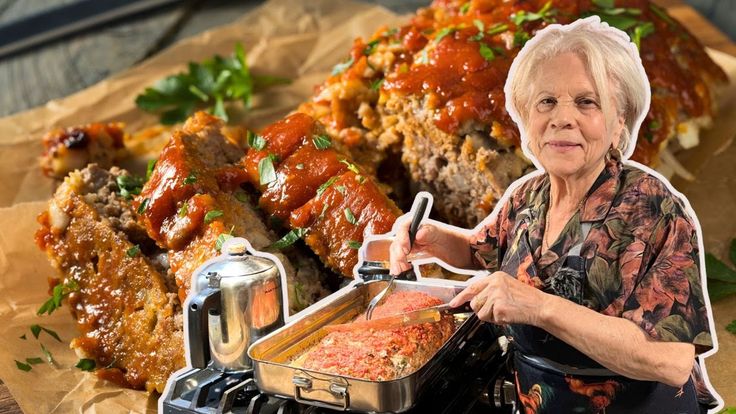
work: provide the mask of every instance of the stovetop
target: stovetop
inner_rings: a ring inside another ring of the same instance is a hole
[[[417,404],[405,413],[411,414],[422,413],[455,414],[498,413],[512,413],[512,405],[494,406],[493,393],[503,392],[497,387],[503,383],[505,372],[505,357],[500,352],[496,342],[498,334],[489,324],[483,324],[458,352],[445,358],[442,372],[435,376],[420,395]],[[162,406],[164,414],[194,413],[273,414],[330,414],[338,411],[299,403],[293,400],[268,395],[260,392],[253,378],[252,372],[225,373],[212,369],[193,369],[181,375],[167,389]],[[510,382],[506,381],[507,393]]]

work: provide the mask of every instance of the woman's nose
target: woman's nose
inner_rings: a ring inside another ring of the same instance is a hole
[[[550,116],[551,126],[558,129],[563,129],[572,127],[573,123],[574,123],[575,111],[574,105],[569,105],[562,103],[564,104],[559,104],[551,111]]]

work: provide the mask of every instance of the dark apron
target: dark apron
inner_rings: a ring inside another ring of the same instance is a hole
[[[527,325],[511,324],[506,327],[506,334],[509,338],[515,366],[517,405],[517,412],[524,414],[565,413],[701,413],[692,378],[680,389],[657,382],[632,380],[610,371],[576,349],[539,328]],[[578,304],[582,303],[587,278],[586,259],[580,255],[582,242],[571,248],[562,265],[555,275],[544,282],[544,291],[566,298]],[[530,278],[538,275],[533,263],[524,262],[524,257],[533,257],[527,233],[528,221],[524,220],[515,231],[515,245],[504,253],[501,270],[518,278],[527,276],[519,273],[526,271]],[[581,240],[585,240],[591,228],[590,223],[583,223]]]

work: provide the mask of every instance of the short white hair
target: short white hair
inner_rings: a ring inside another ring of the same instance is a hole
[[[522,143],[528,144],[528,138],[525,131],[531,102],[531,86],[537,74],[537,69],[542,62],[558,55],[570,52],[575,54],[582,60],[598,94],[608,130],[613,127],[620,115],[624,118],[625,127],[621,134],[618,148],[621,152],[624,158],[629,158],[634,150],[640,126],[649,109],[651,97],[650,85],[642,64],[637,47],[630,40],[626,33],[601,22],[600,16],[591,16],[566,25],[552,24],[537,32],[535,36],[527,42],[512,63],[504,90],[506,98],[506,108],[512,118],[517,124],[521,133]],[[527,145],[523,145],[524,153],[540,167],[534,156],[530,154]],[[612,109],[611,100],[611,86],[616,107]]]

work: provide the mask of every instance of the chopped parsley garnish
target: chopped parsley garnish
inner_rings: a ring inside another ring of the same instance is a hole
[[[49,335],[56,339],[57,341],[62,342],[61,339],[58,334],[54,331],[36,324],[30,326],[31,331],[35,338],[38,339],[41,331],[45,332]]]
[[[661,125],[659,121],[655,119],[656,120],[652,120],[649,124],[648,129],[652,131],[656,131],[660,129]]]
[[[140,216],[142,214],[146,211],[150,199],[148,198],[144,198],[142,202],[140,204],[137,210],[137,212]]]
[[[365,181],[365,177],[359,174],[355,176],[355,180],[357,181],[362,185]]]
[[[463,15],[467,14],[470,8],[471,4],[471,2],[467,2],[460,6],[459,11],[460,14]]]
[[[736,272],[733,268],[709,253],[705,253],[705,264],[707,276],[708,289],[709,297],[713,302],[736,293]],[[732,265],[736,265],[736,239],[733,239],[730,246],[729,259]]]
[[[380,42],[381,41],[377,39],[377,40],[370,41],[366,46],[363,51],[363,54],[367,56],[372,54],[375,50],[377,46]]]
[[[318,149],[322,150],[330,147],[331,146],[331,142],[330,138],[326,135],[315,135],[312,140],[315,147]]]
[[[641,39],[653,33],[655,29],[653,23],[647,22],[636,26],[635,25],[633,35],[630,37],[637,47],[637,49],[641,49]]]
[[[30,371],[32,369],[31,365],[15,360],[16,365],[18,369],[26,372]]]
[[[140,195],[144,182],[143,178],[125,174],[117,176],[116,181],[118,186],[120,195],[125,199],[131,199],[133,195]]]
[[[521,30],[517,30],[514,34],[514,44],[515,46],[520,48],[524,46],[527,41],[530,40],[531,37],[529,33],[525,31]]]
[[[333,176],[326,182],[321,185],[317,190],[317,196],[320,196],[340,177],[336,176]]]
[[[186,185],[188,185],[193,184],[197,182],[197,177],[195,172],[190,172],[190,174],[183,180],[183,184]]]
[[[665,21],[671,26],[675,26],[675,21],[669,16],[667,15],[665,11],[660,8],[656,5],[650,2],[649,6],[650,10],[660,18]]]
[[[140,246],[137,244],[133,246],[126,251],[127,256],[133,258],[139,255],[140,253]]]
[[[307,233],[307,229],[299,228],[295,228],[290,231],[280,239],[274,243],[270,246],[271,248],[280,249],[286,248],[294,243],[303,236]]]
[[[415,61],[416,63],[423,64],[428,64],[429,62],[428,52],[426,48],[420,52],[420,56]],[[400,67],[399,72],[402,73],[408,72],[408,66],[407,66],[405,71],[403,67]]]
[[[653,23],[638,20],[642,13],[641,9],[616,7],[614,0],[592,0],[594,7],[590,12],[585,13],[580,17],[586,17],[590,15],[598,15],[602,21],[607,23],[611,26],[627,32],[639,50],[641,47],[641,40],[653,33],[655,29]]]
[[[348,242],[348,246],[353,249],[358,249],[363,245],[359,242],[354,240],[349,240]]]
[[[43,363],[43,359],[39,357],[35,357],[31,358],[26,358],[26,362],[30,365],[35,365]]]
[[[79,286],[73,279],[69,279],[68,281],[62,284],[60,283],[54,286],[51,297],[37,310],[37,316],[46,313],[50,316],[55,310],[61,306],[62,299],[67,296],[72,292],[79,290]]]
[[[487,30],[489,31],[485,32],[490,36],[496,35],[497,34],[502,33],[508,30],[508,24],[498,23]]]
[[[370,86],[371,90],[376,91],[380,90],[382,83],[383,85],[384,79],[382,78],[380,79],[372,80]]]
[[[26,340],[27,340],[26,334],[24,334],[20,336],[19,339]]]
[[[188,213],[188,203],[186,200],[181,206],[178,211],[178,213],[177,213],[179,217],[185,217]]]
[[[247,140],[249,147],[259,151],[264,149],[267,143],[265,139],[261,136],[250,131],[247,131]]]
[[[153,159],[148,161],[147,165],[146,176],[145,180],[148,181],[150,178],[155,168],[157,161],[157,159]]]
[[[78,362],[75,366],[75,367],[81,369],[79,370],[90,372],[95,370],[96,366],[95,360],[91,359],[81,358]]]
[[[338,75],[344,72],[349,68],[351,67],[354,62],[354,60],[352,56],[349,59],[344,62],[338,64],[334,66],[331,74],[334,76]]]
[[[215,219],[219,217],[223,216],[224,213],[220,210],[212,210],[207,212],[204,218],[204,223],[209,223]]]
[[[341,159],[340,162],[346,165],[348,169],[349,170],[356,174],[360,174],[360,172],[357,166],[346,159]]]
[[[453,33],[457,30],[457,28],[453,26],[449,26],[443,28],[438,31],[434,39],[434,43],[437,44],[445,37]]]
[[[162,79],[151,87],[146,88],[142,94],[138,95],[135,101],[138,107],[149,112],[156,112],[160,114],[160,121],[164,124],[173,124],[184,120],[200,108],[204,108],[209,112],[228,121],[228,116],[224,102],[235,101],[242,101],[246,108],[250,108],[253,92],[277,84],[290,83],[288,79],[270,76],[259,76],[251,74],[246,59],[246,55],[242,45],[237,43],[233,54],[228,57],[215,56],[200,63],[190,62],[187,71]]]
[[[495,58],[495,54],[492,48],[488,46],[488,45],[484,43],[480,43],[479,46],[479,52],[482,57],[487,61],[493,61]]]
[[[50,351],[48,351],[46,347],[41,343],[40,346],[46,360],[49,364],[53,365],[55,361]]]
[[[335,189],[342,194],[345,195],[346,189],[344,185],[338,185],[334,187],[336,188]]]
[[[260,185],[266,185],[276,180],[276,176],[272,158],[269,156],[260,160],[258,164],[259,179]]]
[[[726,330],[731,333],[735,335],[736,335],[736,320],[732,320],[726,327]]]
[[[553,17],[557,12],[557,10],[551,7],[552,1],[547,1],[538,12],[528,12],[524,10],[521,10],[510,15],[512,21],[516,26],[520,26],[525,23],[540,20],[547,22],[554,22],[557,20]]]
[[[232,233],[234,230],[234,226],[232,226],[228,233],[221,233],[216,240],[215,244],[215,248],[217,252],[220,252],[223,244],[229,239],[233,237]]]
[[[344,210],[344,215],[347,221],[353,225],[357,225],[359,223],[358,222],[356,218],[348,206]]]

